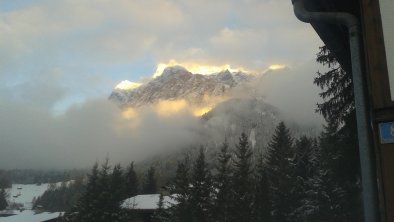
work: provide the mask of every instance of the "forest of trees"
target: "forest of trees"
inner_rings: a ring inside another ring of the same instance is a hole
[[[154,166],[148,169],[140,189],[138,180],[132,164],[124,171],[119,164],[111,167],[106,160],[100,167],[97,163],[92,168],[84,191],[75,205],[64,218],[65,221],[137,221],[141,219],[139,215],[120,208],[121,201],[138,194],[164,193],[171,196],[177,204],[173,204],[169,209],[163,209],[164,203],[158,203],[159,208],[151,218],[144,218],[145,221],[164,222],[174,221],[187,222],[230,222],[243,221],[247,222],[272,221],[360,221],[361,209],[354,206],[359,205],[359,196],[355,195],[355,191],[349,192],[350,187],[357,187],[350,178],[346,180],[337,171],[343,154],[339,148],[333,149],[333,145],[339,146],[335,130],[331,125],[327,126],[319,138],[311,138],[304,136],[295,139],[282,121],[277,127],[267,148],[251,148],[246,134],[241,135],[238,143],[233,146],[224,141],[218,153],[214,169],[209,168],[205,158],[206,148],[201,147],[196,158],[192,161],[188,156],[178,163],[175,175],[161,190],[157,189]]]

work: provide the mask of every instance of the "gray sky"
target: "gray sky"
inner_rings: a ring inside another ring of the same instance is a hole
[[[291,2],[287,0],[174,0],[170,1],[158,0],[20,0],[0,1],[0,168],[89,166],[95,159],[101,159],[108,153],[116,160],[142,158],[146,153],[139,149],[156,146],[155,144],[145,145],[145,136],[155,133],[160,135],[155,142],[162,142],[171,136],[165,129],[169,128],[186,138],[192,137],[182,129],[192,127],[194,118],[186,114],[178,118],[185,119],[183,126],[174,125],[153,113],[141,117],[143,123],[138,130],[119,129],[123,123],[118,110],[105,100],[113,87],[123,79],[137,82],[149,79],[160,64],[178,63],[193,66],[228,66],[261,73],[273,64],[284,65],[294,70],[300,70],[312,63],[318,48],[322,43],[309,25],[299,22],[293,14]],[[289,85],[293,94],[299,84]],[[295,82],[305,82],[301,76]],[[176,144],[164,144],[172,148]],[[154,119],[158,124],[150,124]]]

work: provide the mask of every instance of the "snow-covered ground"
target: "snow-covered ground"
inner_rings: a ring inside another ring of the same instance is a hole
[[[32,203],[33,199],[40,196],[49,188],[50,184],[45,183],[40,185],[32,184],[13,184],[11,189],[7,189],[9,196],[9,202],[10,204],[14,203],[18,204],[22,204],[24,211],[15,210],[11,210],[3,211],[3,213],[17,214],[12,216],[6,217],[0,217],[0,222],[37,222],[55,218],[59,216],[59,212],[52,213],[44,212],[40,214],[35,214],[35,212],[31,210],[32,208]],[[62,183],[56,183],[56,186],[60,186]]]
[[[13,203],[23,204],[23,208],[30,210],[32,207],[32,202],[33,198],[36,198],[42,195],[48,188],[49,184],[43,184],[39,185],[33,184],[13,184],[11,188],[8,191],[10,195],[9,198],[10,202]]]
[[[35,214],[34,211],[28,210],[24,210],[26,211],[21,212],[18,214],[13,216],[5,217],[0,217],[0,222],[40,222],[51,219],[59,217],[60,212],[52,213],[44,212],[39,214]]]

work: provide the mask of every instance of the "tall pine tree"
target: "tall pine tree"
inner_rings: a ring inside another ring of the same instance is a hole
[[[317,61],[327,66],[330,70],[324,73],[318,72],[318,76],[315,79],[314,83],[320,87],[323,91],[320,95],[324,101],[318,105],[317,111],[321,112],[328,124],[337,128],[335,134],[334,140],[336,145],[333,152],[334,156],[323,155],[322,158],[332,158],[336,163],[329,170],[333,173],[331,179],[337,183],[344,192],[348,201],[341,207],[345,213],[342,216],[342,220],[354,220],[361,221],[362,210],[361,203],[360,170],[360,164],[359,160],[355,108],[354,103],[353,84],[351,74],[342,69],[334,55],[326,46],[322,46],[317,56]],[[330,146],[323,143],[322,146]]]
[[[295,183],[293,188],[293,192],[295,208],[291,215],[292,219],[302,221],[310,221],[309,219],[314,212],[316,203],[312,194],[316,193],[316,191],[313,182],[317,169],[315,164],[316,152],[316,146],[313,139],[309,138],[305,136],[301,136],[300,138],[296,140],[294,147],[295,156],[293,161],[294,165],[294,171]]]
[[[196,160],[193,168],[191,184],[191,198],[190,202],[192,211],[193,219],[194,222],[208,222],[212,220],[212,214],[213,200],[212,195],[213,197],[213,190],[210,171],[209,170],[205,158],[205,154],[202,146],[199,151],[199,154]]]
[[[98,186],[100,191],[96,196],[98,204],[97,208],[95,210],[95,215],[96,221],[111,221],[112,217],[112,212],[110,212],[111,206],[112,205],[111,201],[112,191],[110,190],[111,180],[110,175],[111,167],[109,163],[109,159],[107,157],[105,161],[101,166],[101,168],[99,171]]]
[[[178,162],[176,173],[173,183],[169,188],[170,193],[172,194],[171,199],[172,197],[176,204],[172,205],[170,211],[170,221],[177,222],[189,222],[193,221],[192,218],[192,212],[190,204],[191,198],[191,192],[190,175],[189,177],[190,169],[190,165],[189,160],[187,157],[182,161]]]
[[[96,209],[100,207],[97,198],[97,196],[101,191],[98,185],[99,175],[98,163],[96,162],[92,168],[91,172],[88,176],[87,184],[85,190],[82,195],[77,204],[70,214],[66,215],[66,220],[75,221],[87,222],[94,221],[95,217]]]
[[[115,222],[120,220],[121,219],[123,215],[122,216],[123,213],[120,207],[121,201],[123,201],[123,185],[124,187],[123,171],[120,165],[121,164],[116,164],[113,168],[112,172],[110,175],[110,184],[109,188],[110,192],[110,199],[108,199],[109,205],[108,203],[109,206],[107,210],[110,213],[111,217],[111,221]]]
[[[252,152],[248,140],[248,138],[245,133],[242,133],[239,139],[239,142],[236,147],[235,153],[235,157],[233,161],[234,167],[232,179],[232,210],[231,221],[237,221],[251,222],[251,210],[253,198],[252,191],[253,188],[252,183]]]
[[[270,184],[271,203],[274,220],[283,222],[292,221],[295,219],[290,218],[296,207],[296,201],[292,192],[295,184],[294,169],[294,158],[293,139],[288,129],[282,121],[277,127],[271,140],[268,146],[267,154],[267,174]]]
[[[155,172],[155,168],[152,164],[148,170],[146,174],[144,183],[142,189],[142,193],[145,194],[156,194],[157,192],[157,182]]]
[[[217,162],[218,162],[216,167],[217,173],[214,178],[214,186],[216,193],[214,208],[215,214],[215,220],[219,222],[229,222],[231,213],[230,214],[231,188],[231,170],[232,172],[231,165],[231,154],[229,153],[227,139],[222,145],[219,153],[217,158]]]
[[[134,169],[134,164],[135,163],[131,162],[128,167],[125,174],[124,192],[124,196],[123,197],[124,199],[133,197],[133,196],[137,195],[138,191],[139,184],[137,175]]]
[[[263,155],[260,154],[257,159],[257,163],[254,182],[254,192],[252,212],[252,222],[268,222],[272,221],[271,214],[271,208],[270,195],[269,184]]]

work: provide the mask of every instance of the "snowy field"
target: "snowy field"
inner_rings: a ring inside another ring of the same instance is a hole
[[[0,217],[0,222],[38,222],[47,220],[55,218],[59,216],[59,212],[52,213],[44,212],[40,214],[35,214],[32,210],[32,200],[42,195],[48,188],[50,184],[44,183],[46,184],[35,185],[37,184],[13,184],[11,188],[7,190],[9,194],[9,200],[10,204],[14,203],[18,204],[22,204],[24,211],[12,210],[2,211],[9,213],[15,214],[17,215],[6,217]],[[58,183],[55,185],[60,186],[61,183]]]
[[[40,222],[58,217],[60,213],[59,212],[53,213],[44,212],[40,214],[35,214],[34,211],[28,210],[24,210],[26,211],[21,212],[18,214],[13,216],[5,217],[0,217],[0,222]]]
[[[32,202],[33,198],[36,198],[42,195],[48,188],[49,184],[43,184],[39,185],[33,184],[13,184],[11,189],[8,190],[9,194],[10,194],[9,198],[10,202],[15,203],[23,204],[23,207],[29,211],[32,207]]]

